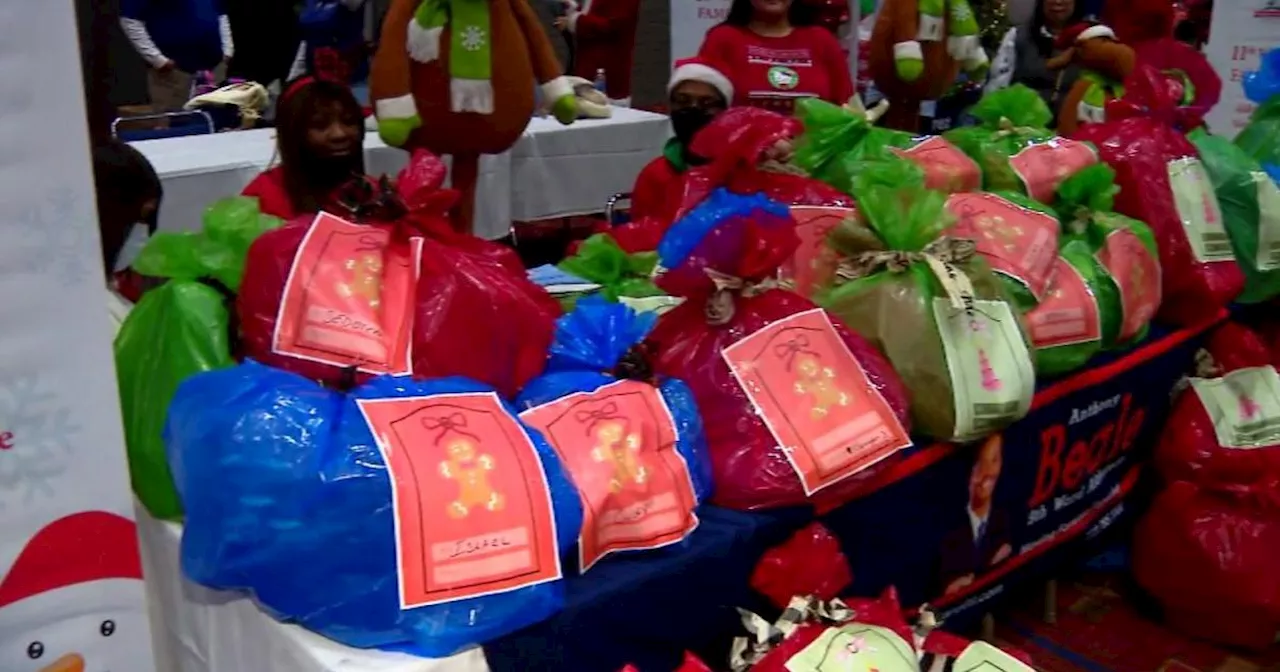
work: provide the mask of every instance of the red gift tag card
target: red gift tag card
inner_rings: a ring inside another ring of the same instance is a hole
[[[892,152],[917,164],[925,171],[925,188],[948,193],[958,193],[978,190],[981,186],[981,171],[977,163],[953,144],[939,136],[930,136],[909,149],[889,148]]]
[[[808,206],[792,206],[790,210],[796,223],[795,230],[800,243],[792,257],[783,268],[782,278],[792,280],[794,291],[803,296],[810,296],[812,292],[828,283],[834,277],[839,258],[838,253],[826,245],[826,236],[846,218],[858,216],[853,208]]]
[[[1093,148],[1086,143],[1062,138],[1054,138],[1045,142],[1033,144],[1009,158],[1010,167],[1022,182],[1028,195],[1035,200],[1047,204],[1053,202],[1058,188],[1064,180],[1099,160]]]
[[[1124,341],[1138,334],[1157,312],[1161,301],[1161,270],[1158,260],[1143,243],[1139,237],[1127,228],[1120,228],[1109,233],[1096,257],[1111,276],[1119,289],[1123,314],[1119,340]]]
[[[584,572],[609,553],[627,550],[654,549],[681,541],[699,525],[694,510],[697,504],[689,469],[676,447],[677,433],[675,422],[663,398],[653,386],[635,381],[618,381],[588,393],[577,393],[523,412],[520,418],[528,425],[541,431],[557,452],[578,489],[583,502],[584,520],[579,546],[580,566]]]
[[[900,422],[834,328],[824,310],[814,309],[777,321],[724,349],[721,355],[797,473],[807,495],[838,482],[912,444]]]
[[[505,409],[495,393],[461,393],[418,397],[356,401],[382,453],[392,484],[401,604],[406,609],[505,592],[562,578],[553,508],[541,459],[524,429]]]
[[[411,372],[411,337],[414,293],[420,269],[422,239],[412,238],[407,244],[393,241],[390,229],[350,223],[327,213],[318,214],[296,253],[285,286],[273,336],[274,353],[341,367],[357,366],[360,371],[376,374],[406,374]]]
[[[1101,337],[1101,323],[1098,306],[1084,279],[1076,269],[1063,258],[1059,257],[1053,280],[1045,297],[1027,316],[1033,343],[1036,348],[1048,348],[1099,341]]]
[[[966,193],[951,195],[947,201],[947,209],[957,217],[957,224],[949,231],[950,235],[974,240],[978,250],[994,270],[1010,277],[1026,286],[1037,300],[1041,300],[1047,290],[1057,258],[1058,221],[1050,215],[1023,207],[990,193]]]

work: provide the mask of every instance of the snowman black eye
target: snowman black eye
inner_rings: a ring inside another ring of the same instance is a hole
[[[27,654],[30,659],[39,659],[44,654],[44,645],[38,641],[32,641],[27,648]]]
[[[105,637],[109,637],[113,635],[116,630],[116,623],[112,620],[106,620],[100,624],[100,634]]]

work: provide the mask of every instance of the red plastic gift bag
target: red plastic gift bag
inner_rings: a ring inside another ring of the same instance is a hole
[[[854,199],[831,186],[809,177],[785,163],[792,150],[791,142],[804,131],[800,120],[757,108],[732,108],[718,116],[694,138],[690,152],[707,160],[707,164],[690,168],[683,176],[683,198],[676,220],[698,205],[717,187],[724,187],[737,194],[748,195],[759,193],[786,205],[851,207]]]
[[[827,243],[827,237],[843,220],[858,217],[856,208],[825,206],[792,206],[791,210],[799,243],[795,253],[781,268],[780,278],[790,282],[792,290],[804,297],[813,297],[817,291],[828,286],[835,278],[841,255]]]
[[[1271,645],[1280,631],[1280,572],[1277,568],[1276,550],[1280,548],[1280,482],[1272,481],[1212,490],[1181,481],[1172,483],[1156,499],[1137,528],[1132,551],[1133,570],[1138,583],[1162,604],[1165,617],[1174,627],[1196,637],[1229,645],[1261,649]]]
[[[683,660],[680,666],[673,672],[712,672],[711,668],[704,663],[694,655],[692,653],[686,652]],[[620,672],[640,672],[634,665],[628,665]]]
[[[350,220],[327,213],[286,225],[258,238],[250,249],[237,305],[246,356],[330,385],[345,386],[371,375],[412,373],[424,377],[465,376],[494,387],[507,396],[542,370],[559,307],[552,298],[528,280],[513,250],[453,230],[445,214],[457,198],[456,193],[441,189],[442,167],[437,157],[420,151],[400,174],[393,192],[386,180],[375,186],[362,181],[349,188]]]
[[[1202,122],[1192,110],[1180,107],[1166,77],[1148,65],[1137,68],[1126,83],[1125,98],[1113,101],[1107,107],[1108,122],[1084,126],[1073,138],[1094,143],[1104,161],[1116,171],[1116,184],[1121,188],[1115,199],[1115,211],[1147,223],[1155,234],[1161,259],[1164,303],[1160,313],[1162,319],[1180,325],[1192,324],[1216,315],[1219,309],[1233,301],[1244,288],[1244,275],[1235,260],[1214,189],[1193,145],[1182,135]]]
[[[735,509],[756,509],[805,504],[819,492],[823,501],[847,501],[871,466],[909,446],[906,389],[881,353],[804,297],[777,287],[773,280],[780,265],[793,254],[798,242],[790,219],[758,220],[739,217],[728,219],[705,237],[690,257],[658,279],[660,288],[687,301],[662,317],[650,337],[659,355],[658,372],[683,379],[692,390],[704,419],[716,486],[713,502]]]
[[[784,543],[768,550],[761,558],[754,569],[750,581],[752,588],[768,598],[777,608],[784,608],[793,596],[800,595],[812,595],[821,600],[829,600],[838,596],[842,590],[852,583],[853,577],[847,560],[836,537],[822,523],[814,522],[799,531]]]
[[[1235,485],[1280,479],[1280,375],[1272,365],[1270,351],[1260,335],[1233,321],[1215,330],[1200,358],[1200,370],[1176,400],[1156,448],[1155,459],[1158,470],[1167,483],[1180,480],[1204,486]]]

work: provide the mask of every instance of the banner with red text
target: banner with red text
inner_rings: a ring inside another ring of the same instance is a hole
[[[1211,111],[1206,120],[1214,133],[1233,138],[1247,122],[1256,106],[1244,97],[1241,82],[1242,75],[1257,68],[1261,54],[1280,45],[1280,0],[1231,0],[1214,4],[1209,42],[1204,53],[1223,81],[1222,99]]]

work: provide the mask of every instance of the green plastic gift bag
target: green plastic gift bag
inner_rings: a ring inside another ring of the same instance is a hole
[[[237,197],[220,201],[206,210],[202,232],[155,234],[131,267],[144,276],[167,279],[165,283],[147,292],[129,312],[115,338],[114,351],[129,466],[134,492],[152,515],[160,519],[179,520],[184,513],[169,470],[162,434],[168,406],[180,383],[196,373],[232,366],[231,318],[248,247],[262,233],[281,224],[278,218],[261,215],[255,199]]]
[[[949,235],[974,240],[978,252],[998,275],[1018,307],[1025,312],[1033,308],[1048,294],[1058,254],[1060,226],[1055,212],[1050,208],[1015,192],[969,192],[949,195],[945,206],[956,221]]]
[[[877,346],[887,356],[911,392],[913,429],[932,438],[950,441],[975,440],[1000,429],[1024,415],[1030,407],[1035,381],[1031,352],[1021,316],[1007,298],[1002,285],[976,251],[974,241],[945,235],[953,224],[942,193],[915,188],[894,188],[868,181],[856,191],[862,221],[846,220],[829,235],[829,243],[845,256],[836,285],[818,296],[819,304]]]
[[[613,238],[605,234],[595,234],[583,242],[577,253],[558,264],[559,269],[600,286],[598,293],[608,300],[616,302],[624,300],[635,309],[641,311],[663,312],[678,304],[679,300],[669,296],[655,285],[651,278],[658,261],[657,252],[625,253]],[[580,295],[561,298],[566,310],[571,310]]]
[[[939,136],[916,137],[904,132],[873,126],[867,117],[867,113],[855,107],[839,106],[816,99],[805,99],[797,103],[797,116],[805,126],[805,133],[798,139],[794,162],[812,176],[846,193],[852,193],[852,180],[868,165],[884,162],[904,163],[908,168],[908,180],[899,186],[921,186],[949,193],[975,190],[981,186],[981,173],[976,163],[951,143]]]
[[[1229,236],[1235,257],[1246,278],[1245,291],[1236,299],[1242,303],[1258,303],[1280,295],[1280,190],[1258,162],[1238,146],[1220,136],[1211,135],[1202,128],[1187,135],[1195,146],[1212,183],[1223,214],[1223,222]]]
[[[1094,148],[1089,144],[1059,137],[1046,127],[1052,121],[1052,113],[1038,93],[1023,85],[1017,84],[986,95],[968,111],[980,121],[979,125],[957,128],[944,133],[944,137],[977,162],[982,171],[984,188],[990,191],[1006,191],[1024,194],[1041,203],[1052,203],[1058,184],[1086,166],[1099,162]]]
[[[1061,184],[1055,204],[1063,228],[1062,237],[1064,248],[1078,242],[1087,247],[1100,272],[1100,284],[1094,288],[1102,314],[1103,348],[1124,347],[1142,340],[1147,334],[1149,323],[1159,308],[1161,300],[1161,269],[1157,245],[1151,230],[1144,222],[1113,212],[1114,195],[1118,192],[1114,170],[1104,164],[1096,164],[1081,171]],[[1116,310],[1114,318],[1108,313]]]
[[[1028,329],[1034,349],[1037,374],[1046,377],[1060,376],[1082,367],[1104,347],[1104,334],[1114,334],[1118,328],[1120,314],[1119,299],[1112,283],[1086,243],[1076,240],[1063,244],[1047,296],[1027,314]]]

